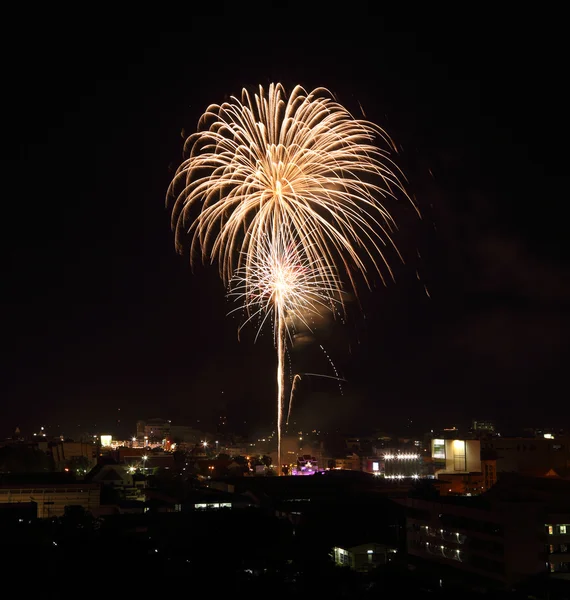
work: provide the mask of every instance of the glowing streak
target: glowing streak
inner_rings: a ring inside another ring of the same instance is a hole
[[[278,365],[277,372],[278,394],[277,421],[277,437],[278,475],[281,475],[282,464],[281,445],[282,424],[284,393],[284,371],[285,347],[284,319],[281,315],[282,307],[277,308],[278,316],[278,343],[277,347]]]
[[[297,381],[301,380],[301,376],[300,374],[296,374],[293,379],[293,381],[290,393],[288,412],[286,421],[286,425],[288,425],[292,408],[293,395],[296,388],[296,385]]]

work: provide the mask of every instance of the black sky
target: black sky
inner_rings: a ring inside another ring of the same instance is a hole
[[[47,26],[17,26],[5,39],[3,167],[3,236],[1,433],[58,423],[67,428],[92,422],[110,428],[119,408],[129,431],[137,418],[160,416],[182,423],[210,417],[214,409],[227,410],[231,420],[269,426],[274,418],[274,356],[269,335],[254,345],[247,335],[239,342],[215,267],[191,273],[186,259],[176,255],[164,202],[167,185],[182,156],[181,130],[192,132],[204,107],[246,87],[280,80],[284,85],[326,86],[356,114],[361,104],[368,118],[385,127],[402,150],[399,159],[424,217],[420,222],[403,206],[394,207],[401,226],[397,239],[407,263],[396,268],[397,282],[363,295],[364,314],[355,313],[349,325],[320,330],[315,344],[293,354],[296,370],[334,375],[320,343],[347,381],[341,396],[335,382],[306,377],[299,389],[298,414],[319,426],[373,424],[391,431],[412,418],[414,431],[466,421],[472,417],[497,418],[503,426],[568,425],[566,376],[570,290],[565,212],[568,184],[567,120],[565,89],[566,60],[560,21],[552,14],[415,13],[404,18],[377,17],[362,3],[351,3],[351,13],[299,18],[286,2],[258,23],[243,17],[244,6],[186,19],[187,31],[161,32],[123,23],[67,26],[53,13]]]

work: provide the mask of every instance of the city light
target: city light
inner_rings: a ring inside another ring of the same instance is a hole
[[[384,455],[384,459],[387,460],[419,460],[421,455],[417,454],[408,453],[404,453],[402,454],[388,454]]]

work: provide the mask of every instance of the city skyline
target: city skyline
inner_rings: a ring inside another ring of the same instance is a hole
[[[343,42],[335,42],[333,32],[316,34],[308,52],[302,30],[291,36],[290,47],[261,48],[252,42],[235,46],[223,41],[207,54],[200,50],[207,37],[197,20],[190,32],[110,34],[103,49],[95,33],[65,34],[44,49],[41,36],[33,42],[41,53],[8,103],[13,125],[3,145],[3,168],[10,196],[3,240],[8,263],[5,280],[1,426],[5,433],[41,422],[91,422],[120,408],[123,421],[162,415],[181,421],[199,417],[213,406],[265,428],[274,420],[274,356],[270,334],[254,345],[246,334],[240,343],[215,267],[190,271],[187,258],[176,257],[163,194],[182,156],[183,131],[190,132],[209,102],[271,80],[327,87],[344,102],[385,128],[401,144],[399,160],[424,218],[419,223],[403,204],[398,206],[400,227],[397,240],[407,262],[396,269],[396,282],[362,295],[363,311],[349,311],[349,323],[328,322],[295,353],[296,371],[334,375],[331,360],[345,383],[306,377],[298,391],[293,416],[321,419],[325,425],[377,422],[380,428],[399,429],[411,413],[418,422],[457,422],[480,416],[520,427],[560,422],[565,426],[569,417],[563,390],[568,341],[570,282],[562,219],[556,217],[565,186],[563,139],[568,125],[555,86],[562,59],[546,47],[533,86],[526,83],[529,48],[518,47],[523,35],[500,21],[488,28],[484,46],[478,41],[478,19],[460,34],[434,22],[408,21],[405,33],[388,21],[355,14],[359,29],[349,26]],[[64,61],[71,47],[84,58],[80,72]]]

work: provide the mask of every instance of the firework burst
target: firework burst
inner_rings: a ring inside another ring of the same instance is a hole
[[[313,263],[304,252],[304,247],[297,235],[290,239],[279,235],[276,240],[266,235],[255,246],[255,253],[253,257],[248,257],[244,265],[236,270],[229,284],[228,296],[240,305],[233,312],[243,310],[246,316],[239,329],[252,322],[257,326],[256,340],[266,322],[272,322],[276,344],[278,335],[279,315],[284,319],[285,335],[291,341],[300,323],[312,332],[314,317],[319,317],[325,312],[337,312],[342,306],[343,291],[341,282],[336,272],[319,263]]]
[[[278,453],[280,465],[280,439],[284,385],[283,368],[287,334],[296,319],[305,322],[317,311],[342,307],[344,295],[339,272],[343,273],[347,287],[357,295],[357,274],[370,286],[375,273],[384,281],[384,273],[392,274],[386,253],[387,245],[397,251],[392,239],[395,223],[384,202],[402,195],[409,199],[402,183],[402,175],[390,157],[395,148],[386,131],[366,120],[356,119],[324,87],[308,92],[298,85],[288,96],[281,84],[271,84],[266,92],[262,86],[256,95],[243,90],[240,99],[232,97],[226,103],[210,105],[199,121],[197,132],[188,137],[184,146],[184,158],[168,189],[167,202],[172,209],[172,223],[177,248],[182,249],[189,235],[191,261],[218,263],[221,278],[229,287],[231,296],[242,301],[246,309],[247,321],[272,319],[278,356]]]

